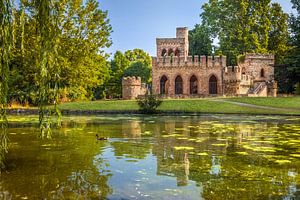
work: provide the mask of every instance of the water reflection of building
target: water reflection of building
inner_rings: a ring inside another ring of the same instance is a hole
[[[141,128],[141,124],[140,124],[141,122],[137,120],[131,120],[129,121],[125,120],[127,121],[122,121],[122,133],[125,137],[134,138],[140,138],[141,136],[142,129]]]

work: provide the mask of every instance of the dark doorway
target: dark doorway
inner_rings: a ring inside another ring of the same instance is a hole
[[[264,69],[262,68],[260,73],[260,77],[264,77],[265,76]]]
[[[167,90],[167,84],[168,80],[166,76],[163,76],[160,81],[160,94],[162,94],[163,95],[168,93]]]
[[[191,95],[199,93],[198,92],[198,83],[197,79],[195,75],[193,75],[190,79],[190,93]]]
[[[217,78],[213,75],[212,75],[209,80],[209,94],[217,94]]]
[[[181,77],[182,76],[177,76],[175,80],[175,94],[183,94],[183,81]]]

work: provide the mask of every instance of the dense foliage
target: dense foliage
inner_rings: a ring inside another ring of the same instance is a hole
[[[8,136],[7,131],[8,125],[7,114],[6,112],[8,100],[7,101],[8,91],[9,65],[11,57],[12,37],[11,38],[12,26],[12,17],[11,19],[12,11],[12,4],[11,0],[1,0],[0,3],[0,61],[0,130],[0,170],[5,167],[4,161],[5,163],[5,156],[8,150]]]
[[[290,19],[290,23],[291,35],[290,39],[291,49],[289,52],[289,54],[286,59],[286,63],[287,70],[284,72],[289,75],[287,76],[285,81],[290,84],[288,84],[288,86],[290,85],[292,90],[295,89],[297,94],[300,95],[300,43],[300,2],[297,0],[292,0],[291,2],[293,3],[293,7],[296,11],[295,14],[291,14]]]
[[[237,56],[246,53],[273,53],[278,57],[277,61],[280,62],[282,57],[287,52],[288,25],[287,27],[288,15],[283,12],[281,6],[277,3],[271,3],[271,0],[254,1],[250,0],[243,0],[239,1],[231,0],[209,0],[209,2],[203,5],[203,12],[201,15],[203,26],[208,28],[211,38],[219,38],[219,47],[218,52],[227,56],[228,65],[233,65],[237,64]]]
[[[102,11],[99,7],[99,3],[95,0],[84,1],[80,0],[30,1],[22,0],[19,5],[13,8],[13,14],[14,18],[13,25],[14,29],[13,36],[14,40],[13,57],[10,68],[11,68],[9,86],[15,88],[8,93],[10,101],[35,104],[39,102],[38,88],[43,84],[47,86],[50,94],[47,99],[48,103],[52,103],[56,100],[55,95],[55,87],[59,92],[60,98],[66,101],[81,99],[92,98],[94,90],[100,85],[104,83],[109,74],[106,61],[108,55],[104,53],[103,49],[110,46],[111,42],[109,38],[111,31],[111,27],[107,18],[107,12]],[[47,80],[44,83],[38,80]]]
[[[108,79],[106,85],[105,83],[105,88],[101,88],[106,92],[103,92],[111,98],[114,97],[121,97],[122,91],[122,78],[125,76],[138,76],[142,78],[142,82],[147,83],[151,83],[151,57],[147,53],[140,49],[135,49],[133,50],[129,50],[124,53],[117,51],[114,55],[113,59],[111,60],[109,68],[110,68],[110,79]]]
[[[206,25],[202,24],[201,25],[197,24],[196,24],[193,30],[189,31],[189,51],[191,55],[200,55],[198,56],[205,55],[211,55],[213,50],[213,44],[212,46],[213,41],[212,36],[209,29]]]

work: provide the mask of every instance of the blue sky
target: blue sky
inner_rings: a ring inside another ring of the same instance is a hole
[[[111,36],[113,43],[112,47],[107,50],[109,53],[113,53],[117,50],[121,50],[123,52],[130,49],[139,48],[144,50],[152,56],[155,56],[156,52],[156,44],[155,42],[157,37],[175,37],[175,33],[176,27],[187,27],[191,30],[195,24],[200,22],[199,14],[202,12],[201,7],[208,0],[99,0],[101,10],[108,10],[109,19],[113,29]],[[275,2],[279,2],[282,6],[285,12],[290,13],[292,10],[290,0],[272,0]]]

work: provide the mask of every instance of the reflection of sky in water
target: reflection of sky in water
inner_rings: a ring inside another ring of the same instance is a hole
[[[122,156],[115,157],[114,150],[111,148],[106,148],[102,154],[95,156],[95,160],[102,158],[108,163],[104,171],[108,174],[113,174],[109,180],[109,184],[114,190],[112,195],[107,198],[112,199],[199,199],[201,196],[202,188],[197,186],[194,181],[189,181],[187,186],[178,187],[177,184],[176,177],[166,176],[161,176],[157,175],[157,161],[156,157],[149,153],[143,160],[128,158]],[[102,166],[96,166],[101,174],[103,170]]]
[[[221,174],[221,165],[218,163],[220,162],[217,157],[213,155],[212,158],[212,166],[210,172],[210,174],[214,175],[218,175]]]

